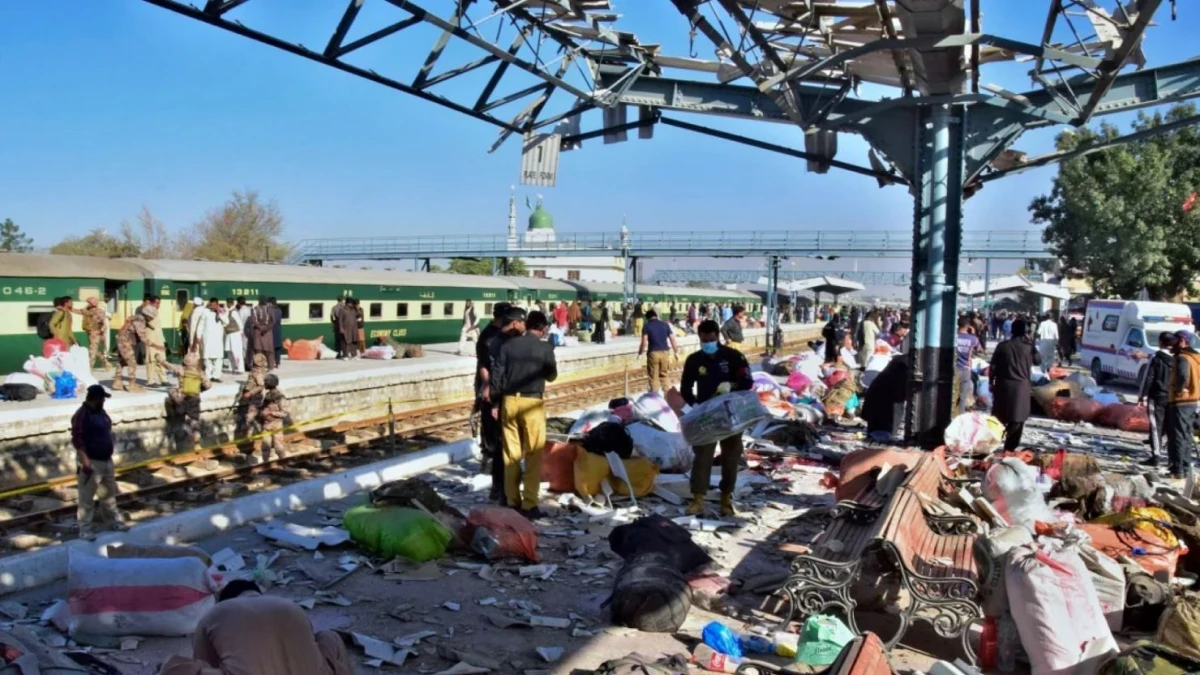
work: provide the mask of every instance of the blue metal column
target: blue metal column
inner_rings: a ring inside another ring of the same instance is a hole
[[[782,345],[776,343],[775,338],[779,323],[778,318],[778,283],[780,260],[779,256],[769,256],[768,286],[767,293],[766,324],[767,333],[766,340],[768,353],[776,353]]]
[[[985,262],[984,285],[983,304],[983,308],[986,313],[989,310],[990,294],[990,273],[991,259],[986,257]]]
[[[963,134],[965,110],[962,106],[937,105],[922,107],[916,130],[918,164],[914,178],[914,244],[912,286],[913,351],[910,372],[909,416],[906,434],[909,441],[928,447],[939,445],[952,416],[952,394],[955,376],[954,363],[958,262],[961,249],[964,153]]]

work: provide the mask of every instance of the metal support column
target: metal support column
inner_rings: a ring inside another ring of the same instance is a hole
[[[917,119],[916,137],[918,161],[914,184],[914,246],[912,284],[913,351],[911,355],[909,409],[906,430],[907,439],[928,448],[940,444],[953,413],[954,356],[958,262],[961,250],[964,154],[963,136],[965,109],[961,106],[936,105],[923,107]]]
[[[983,309],[985,313],[989,311],[990,295],[990,275],[991,259],[986,257],[985,262],[984,282],[983,305]]]
[[[493,257],[491,260],[491,274],[493,277],[497,276],[498,268],[499,266],[498,259]]]
[[[767,295],[766,322],[767,333],[766,337],[767,351],[772,354],[779,350],[782,345],[776,344],[775,335],[779,323],[778,318],[778,283],[780,260],[780,256],[768,256],[769,267]]]

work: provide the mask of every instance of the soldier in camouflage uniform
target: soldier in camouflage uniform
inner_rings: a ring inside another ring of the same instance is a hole
[[[281,457],[286,456],[285,447],[281,432],[285,425],[285,420],[289,417],[286,398],[282,391],[278,389],[278,377],[273,373],[269,373],[263,378],[266,389],[263,395],[263,405],[260,415],[260,421],[265,437],[262,443],[262,459],[264,463],[269,461],[273,450]]]
[[[268,362],[265,354],[258,353],[253,356],[251,369],[239,393],[238,404],[241,413],[240,418],[241,425],[238,431],[239,438],[245,438],[256,435],[259,429],[258,425],[259,415],[263,405],[263,396],[265,389],[265,378],[268,373]],[[252,447],[253,453],[259,450],[260,442],[255,440]]]
[[[200,394],[211,387],[211,383],[204,373],[203,365],[198,355],[190,352],[184,357],[182,367],[164,362],[165,368],[179,378],[179,385],[168,392],[168,414],[180,423],[181,438],[186,435],[191,438],[193,450],[198,449],[201,443],[201,405]]]
[[[154,319],[157,315],[157,310],[153,307],[144,307],[141,311],[128,318],[117,337],[117,347],[119,362],[113,383],[113,390],[124,390],[132,392],[139,392],[144,390],[137,384],[136,373],[137,365],[135,347],[138,341],[146,344],[148,359],[152,358],[149,352],[166,348],[156,345],[150,345],[148,341],[149,337],[146,321]],[[127,369],[129,374],[129,385],[125,385],[122,378]]]
[[[80,311],[83,318],[83,327],[88,339],[89,360],[90,367],[102,370],[107,369],[108,365],[107,356],[105,348],[105,338],[106,312],[104,307],[100,305],[98,297],[94,296],[87,299],[87,307]]]

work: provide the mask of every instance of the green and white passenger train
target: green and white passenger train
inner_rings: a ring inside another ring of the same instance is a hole
[[[53,310],[53,298],[70,295],[80,308],[88,297],[104,298],[111,313],[110,330],[119,329],[148,293],[161,296],[164,332],[170,348],[179,345],[178,329],[182,307],[196,297],[236,298],[243,295],[252,304],[260,296],[275,296],[283,313],[283,338],[312,339],[323,335],[326,344],[334,344],[330,313],[338,296],[355,296],[362,304],[368,343],[383,335],[401,342],[430,343],[458,341],[466,300],[473,300],[481,322],[488,320],[494,303],[507,300],[528,307],[537,302],[609,301],[614,318],[620,317],[621,284],[555,280],[527,277],[500,277],[404,272],[375,269],[356,270],[302,266],[250,264],[176,260],[115,259],[37,254],[0,253],[0,374],[19,370],[29,355],[42,353],[36,329],[40,315]],[[682,316],[689,302],[743,303],[751,312],[759,309],[763,299],[751,292],[638,285],[638,297],[665,312],[673,301]],[[76,316],[74,328],[81,343],[85,343],[81,317]]]

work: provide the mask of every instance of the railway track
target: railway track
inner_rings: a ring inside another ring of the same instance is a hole
[[[362,420],[338,422],[323,427],[284,434],[290,452],[267,463],[247,464],[244,446],[231,444],[166,458],[117,472],[121,490],[117,501],[132,525],[207,504],[338,472],[358,466],[469,436],[473,401],[466,400]],[[13,515],[0,521],[0,556],[47,546],[74,538],[75,492],[73,477],[48,482],[41,491],[1,501],[0,507]],[[647,380],[644,369],[638,368],[549,386],[545,400],[551,417],[642,390]],[[17,500],[29,501],[29,495],[49,497],[56,502],[54,506],[23,511]],[[671,373],[680,372],[679,363]]]

